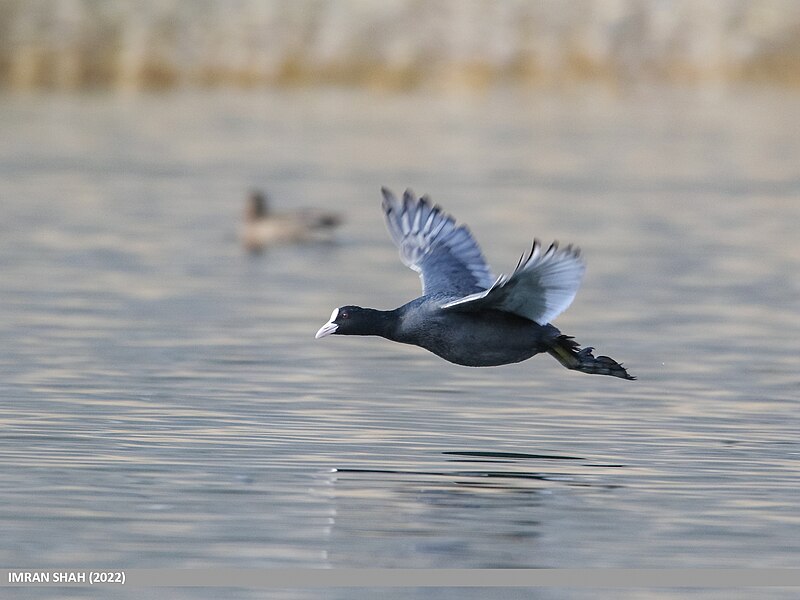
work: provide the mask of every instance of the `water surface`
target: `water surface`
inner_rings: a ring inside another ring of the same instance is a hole
[[[796,97],[747,91],[726,100],[658,91],[622,98],[593,94],[389,95],[333,91],[217,94],[4,96],[0,100],[0,339],[0,524],[0,564],[27,567],[559,567],[797,567],[800,550],[798,320],[800,149]],[[352,303],[390,309],[418,295],[418,279],[400,263],[382,224],[379,186],[425,191],[472,228],[496,272],[509,271],[533,236],[581,245],[590,267],[573,307],[555,322],[565,332],[626,364],[638,382],[571,373],[546,356],[506,368],[472,369],[451,365],[424,351],[376,339],[312,337],[334,306]],[[342,212],[348,220],[335,243],[277,248],[256,256],[244,254],[235,237],[245,193],[252,185],[267,188],[279,209],[312,204]]]

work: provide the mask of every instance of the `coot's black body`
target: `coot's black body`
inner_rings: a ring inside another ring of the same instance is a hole
[[[477,245],[465,225],[456,227],[455,221],[423,197],[418,199],[408,190],[400,202],[385,187],[383,206],[389,231],[399,248],[403,262],[421,274],[424,295],[396,309],[387,311],[350,306],[334,309],[330,319],[317,333],[317,338],[329,335],[377,335],[393,341],[420,346],[453,363],[472,367],[500,365],[521,362],[539,353],[548,352],[566,367],[583,372],[633,379],[621,364],[606,356],[593,357],[592,348],[580,349],[577,343],[550,324],[550,320],[569,306],[580,284],[585,267],[578,250],[570,246],[561,249],[554,243],[544,252],[536,240],[530,253],[522,258],[511,276],[493,279]]]

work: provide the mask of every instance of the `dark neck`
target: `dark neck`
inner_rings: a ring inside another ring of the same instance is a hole
[[[365,308],[363,313],[364,321],[364,327],[355,335],[374,335],[386,338],[390,340],[396,340],[397,318],[397,310],[390,310],[386,311],[374,309]]]
[[[252,219],[260,219],[266,217],[268,210],[268,205],[266,197],[263,193],[257,191],[253,191],[250,196],[248,210],[248,217]]]

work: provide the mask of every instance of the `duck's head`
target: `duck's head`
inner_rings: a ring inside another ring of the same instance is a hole
[[[252,220],[261,219],[267,216],[268,210],[268,202],[266,196],[262,190],[255,189],[250,192],[248,198],[246,212],[246,216],[248,220]]]

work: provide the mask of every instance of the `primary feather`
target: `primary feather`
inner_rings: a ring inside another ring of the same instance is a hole
[[[543,325],[549,323],[571,304],[580,286],[585,269],[585,265],[578,249],[570,245],[561,249],[555,242],[545,251],[536,239],[528,256],[523,255],[511,276],[498,278],[490,288],[443,304],[441,308],[463,311],[474,311],[490,308],[512,313],[529,319]]]
[[[402,262],[420,274],[424,294],[443,295],[456,298],[491,288],[494,280],[477,244],[466,225],[456,226],[456,221],[437,206],[432,206],[426,196],[417,199],[409,189],[404,194],[402,200],[398,200],[390,190],[382,188],[385,219],[390,235],[399,249]]]

